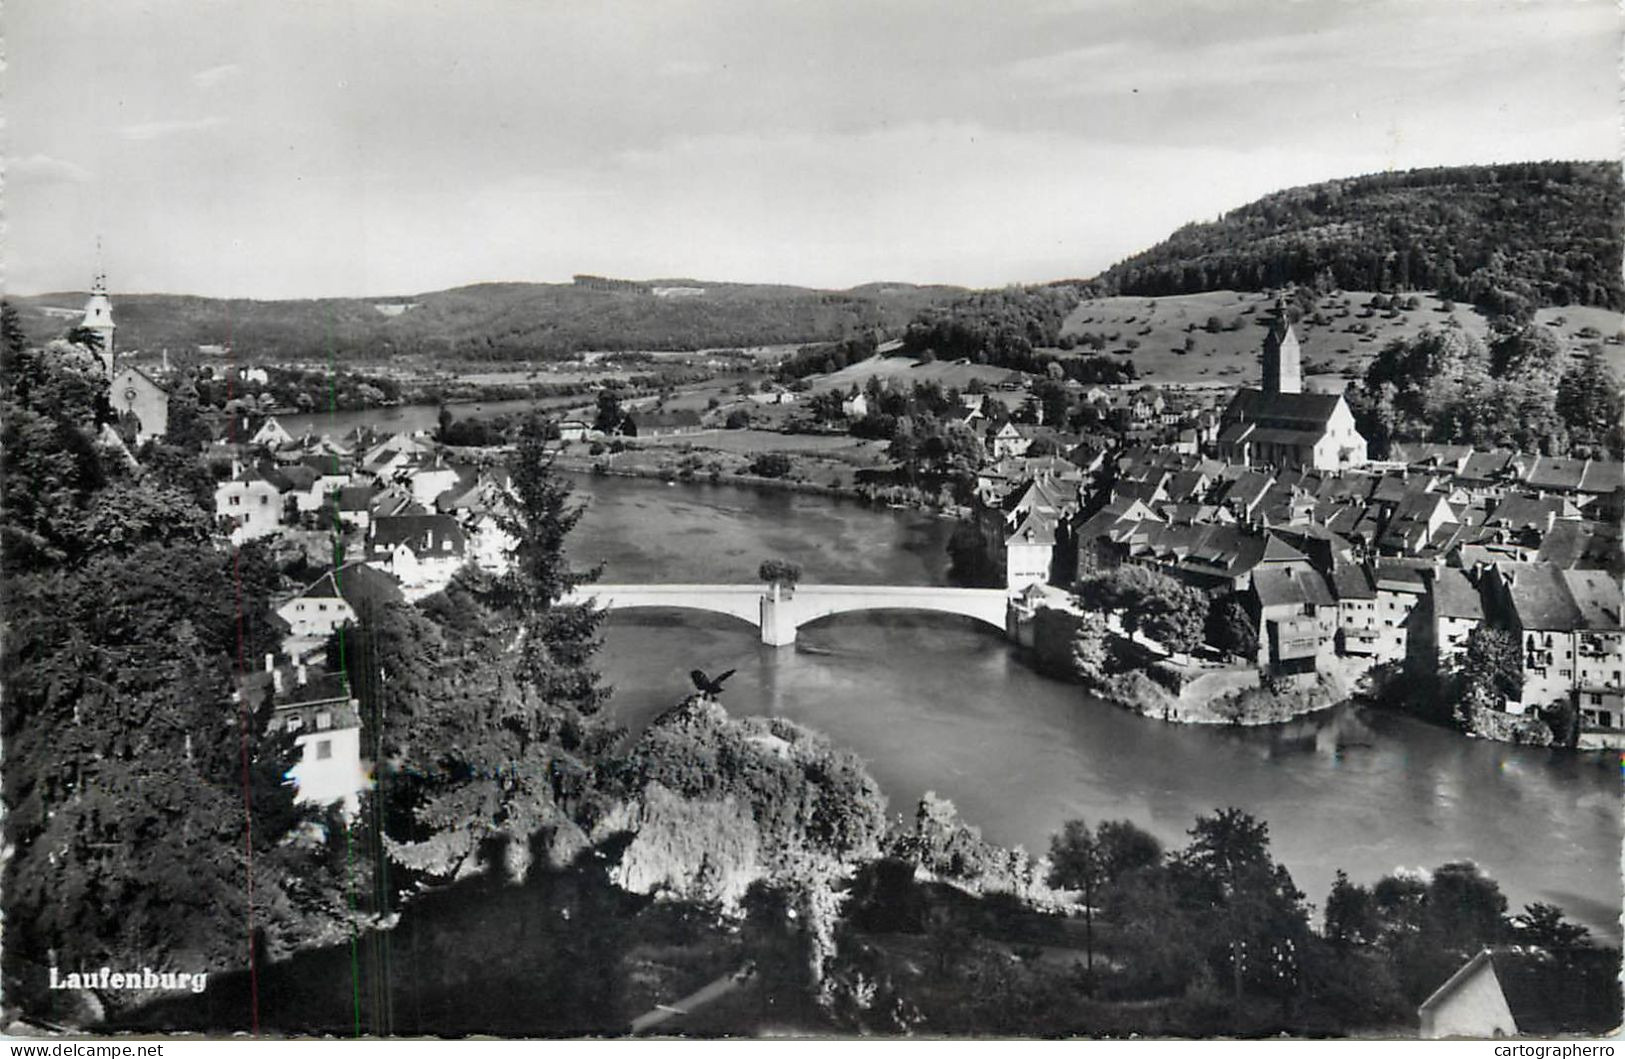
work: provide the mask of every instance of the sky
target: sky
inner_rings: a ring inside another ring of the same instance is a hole
[[[1088,276],[1172,232],[1283,187],[1389,169],[1552,158],[1620,158],[1621,13],[1611,0],[571,0],[8,0],[4,8],[4,288],[17,294],[86,289],[100,257],[113,290],[263,298],[402,295],[485,281],[567,281],[572,274],[790,283],[837,288],[878,280],[989,286]]]

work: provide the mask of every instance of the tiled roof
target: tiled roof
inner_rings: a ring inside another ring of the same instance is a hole
[[[1290,605],[1297,606],[1335,606],[1336,600],[1319,573],[1311,569],[1291,567],[1264,567],[1255,571],[1252,578],[1252,589],[1262,606]]]
[[[1461,571],[1449,568],[1442,568],[1434,573],[1432,585],[1433,606],[1436,615],[1440,617],[1463,618],[1480,620],[1484,617],[1481,597],[1479,591]]]

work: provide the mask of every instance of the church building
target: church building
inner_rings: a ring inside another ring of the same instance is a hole
[[[1367,441],[1357,430],[1352,413],[1341,394],[1303,393],[1300,345],[1282,302],[1277,302],[1276,317],[1264,342],[1262,387],[1239,389],[1221,417],[1218,444],[1221,458],[1229,462],[1291,470],[1335,471],[1360,466],[1367,462]]]
[[[116,368],[114,344],[116,329],[105,273],[97,273],[79,327],[97,334],[100,340],[98,355],[108,379],[108,400],[115,414],[121,418],[129,415],[136,422],[136,442],[163,435],[167,431],[169,392],[145,371],[132,365],[121,370]]]

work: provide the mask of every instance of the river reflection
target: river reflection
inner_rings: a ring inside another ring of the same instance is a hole
[[[762,648],[754,628],[731,619],[693,612],[651,611],[613,615],[601,666],[617,690],[610,709],[635,729],[688,692],[687,671],[738,668],[722,701],[732,712],[783,715],[814,727],[862,755],[899,813],[929,789],[947,797],[991,839],[1041,852],[1066,818],[1128,818],[1179,845],[1196,814],[1234,804],[1268,821],[1276,853],[1314,904],[1322,906],[1336,868],[1368,883],[1388,871],[1472,858],[1501,883],[1515,910],[1534,899],[1557,903],[1601,935],[1619,937],[1621,786],[1618,755],[1583,755],[1475,741],[1395,714],[1348,706],[1278,726],[1254,729],[1171,725],[1092,701],[1075,687],[1036,675],[999,637],[965,620],[935,615],[843,615],[804,627],[794,648]],[[726,487],[671,487],[625,480],[582,479],[593,503],[572,541],[577,560],[603,560],[609,581],[748,581],[759,559],[777,554],[800,561],[812,581],[940,583],[948,524],[926,516]]]

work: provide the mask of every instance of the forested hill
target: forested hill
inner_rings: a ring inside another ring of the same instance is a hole
[[[269,301],[112,293],[120,349],[189,350],[199,345],[230,345],[237,353],[293,360],[378,359],[417,355],[436,359],[511,360],[560,356],[587,350],[682,350],[838,340],[875,329],[899,333],[921,309],[964,293],[956,288],[876,283],[841,292],[775,285],[723,284],[691,280],[623,281],[583,275],[570,284],[494,283],[401,297]],[[56,338],[76,322],[87,296],[80,292],[16,299],[29,339]]]
[[[1363,290],[1429,289],[1499,314],[1548,305],[1579,304],[1625,308],[1620,272],[1622,255],[1620,164],[1597,162],[1538,162],[1426,169],[1337,180],[1281,191],[1229,212],[1216,221],[1186,225],[1162,243],[1112,266],[1096,279],[1103,293],[1154,296],[1226,289],[1255,290],[1295,283]]]

